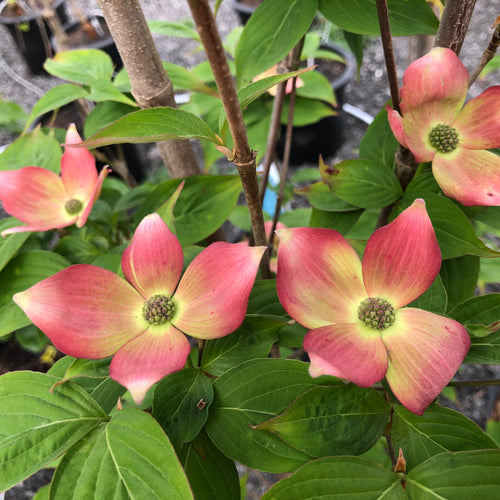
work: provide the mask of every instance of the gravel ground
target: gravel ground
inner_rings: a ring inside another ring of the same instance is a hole
[[[4,26],[0,31],[0,97],[19,103],[29,112],[40,96],[47,90],[61,82],[53,77],[31,75],[8,34]],[[379,39],[372,39],[366,48],[359,81],[353,81],[345,88],[346,102],[371,115],[375,115],[389,98],[382,48]],[[469,32],[462,50],[461,59],[469,70],[473,70],[492,34],[491,26],[500,11],[500,0],[478,0]],[[489,413],[494,395],[479,387],[458,390],[459,409],[483,426]],[[155,41],[162,59],[189,67],[199,62],[202,55],[193,53],[191,45],[184,40],[155,35]],[[185,0],[141,0],[147,19],[179,20],[191,17]],[[332,161],[356,157],[359,143],[367,125],[348,113],[344,117],[347,131],[345,142]],[[268,474],[258,473],[250,475],[248,500],[257,499],[277,478]],[[221,5],[217,20],[223,39],[238,22],[238,18],[227,0]],[[409,39],[397,39],[395,44],[397,67],[400,78],[413,57]],[[491,378],[500,375],[497,366],[465,366],[458,378]],[[470,97],[476,96],[489,86],[500,83],[498,71],[471,86]],[[6,493],[6,499],[16,500],[31,497],[37,488],[27,485],[24,493],[21,487]],[[99,8],[95,1],[71,0],[87,14]],[[9,143],[14,137],[0,130],[0,145]]]

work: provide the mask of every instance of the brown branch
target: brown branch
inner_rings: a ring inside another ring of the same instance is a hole
[[[212,11],[207,0],[187,0],[217,85],[233,140],[234,146],[233,152],[229,159],[234,163],[239,172],[251,220],[253,236],[254,245],[267,245],[262,208],[260,200],[255,161],[256,153],[250,149],[242,114],[235,87],[226,56],[215,21]],[[269,254],[265,253],[261,266],[261,278],[270,278],[269,261]]]
[[[491,39],[487,48],[484,52],[482,57],[478,65],[470,77],[469,82],[469,87],[472,85],[486,65],[494,56],[500,44],[500,24],[497,24]]]
[[[397,73],[393,47],[388,10],[387,5],[387,0],[376,0],[377,11],[385,60],[389,83],[393,109],[399,112],[399,90]]]
[[[274,158],[281,125],[281,117],[285,96],[286,82],[282,82],[277,85],[277,90],[273,101],[273,105],[269,130],[266,145],[266,149],[263,164],[263,172],[261,177],[260,190],[260,195],[261,203],[263,202],[268,182],[270,167]]]
[[[436,47],[443,47],[452,49],[457,55],[460,53],[470,22],[475,5],[476,0],[447,0],[444,7],[434,45]]]
[[[138,0],[99,0],[103,14],[124,64],[129,77],[134,97],[142,109],[157,106],[176,107],[172,84],[163,67],[147,24],[145,17]],[[194,151],[189,141],[175,140],[157,142],[160,154],[172,178],[178,178],[187,177],[201,173]]]

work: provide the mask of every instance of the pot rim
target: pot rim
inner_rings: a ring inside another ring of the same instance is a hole
[[[0,24],[8,25],[13,24],[20,24],[33,21],[37,19],[43,17],[41,12],[34,12],[22,16],[12,17],[7,17],[0,14]],[[68,0],[54,0],[53,8],[56,9],[58,8]],[[1,10],[3,11],[4,6]]]

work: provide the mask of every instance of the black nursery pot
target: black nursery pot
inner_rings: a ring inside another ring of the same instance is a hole
[[[115,67],[115,71],[118,71],[124,66],[115,43],[110,33],[103,16],[96,15],[89,18],[91,24],[97,22],[104,32],[104,34],[99,36],[94,40],[89,40],[77,46],[71,46],[70,49],[97,49],[102,50],[108,54],[111,58]],[[64,32],[70,35],[81,29],[81,24],[78,20],[64,25],[63,26]],[[58,49],[57,42],[53,36],[51,42],[57,52]]]
[[[322,44],[320,49],[330,50],[340,55],[345,62],[345,67],[342,73],[330,81],[336,96],[338,106],[337,115],[324,118],[315,123],[301,127],[293,127],[290,161],[291,165],[312,164],[318,164],[319,154],[325,159],[334,155],[343,143],[344,137],[344,128],[342,106],[345,99],[345,87],[354,76],[356,69],[356,63],[352,54],[341,47],[331,44]],[[284,149],[286,126],[282,125],[279,139],[277,145],[277,156],[282,160]],[[323,73],[321,60],[315,62],[318,66],[317,71]]]
[[[7,17],[0,14],[0,24],[6,26],[13,39],[26,62],[31,73],[36,74],[43,72],[43,65],[46,59],[52,56],[52,48],[50,42],[50,38],[52,33],[46,21],[38,14],[33,13],[22,16],[14,17]],[[57,15],[63,25],[68,20],[65,7],[66,0],[55,0],[54,7]]]
[[[245,4],[240,1],[242,0],[231,0],[231,4],[232,8],[236,11],[242,25],[245,25],[254,11],[256,10],[257,6],[257,2],[251,2],[256,5]]]

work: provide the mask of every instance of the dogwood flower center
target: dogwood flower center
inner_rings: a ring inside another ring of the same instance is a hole
[[[70,215],[74,215],[79,214],[82,210],[84,205],[83,202],[77,199],[71,199],[65,203],[65,208],[66,212]]]
[[[154,295],[148,299],[148,301],[144,303],[142,312],[145,320],[151,325],[156,325],[154,326],[162,325],[173,318],[175,311],[174,302],[169,298],[162,295]]]
[[[429,135],[429,141],[432,146],[439,152],[444,153],[448,153],[454,151],[457,147],[459,143],[459,138],[456,129],[446,124],[441,123],[433,127]]]
[[[370,297],[364,300],[363,300],[358,308],[358,318],[367,326],[375,330],[383,330],[393,324],[395,319],[395,314],[393,306],[385,299],[377,297]]]

